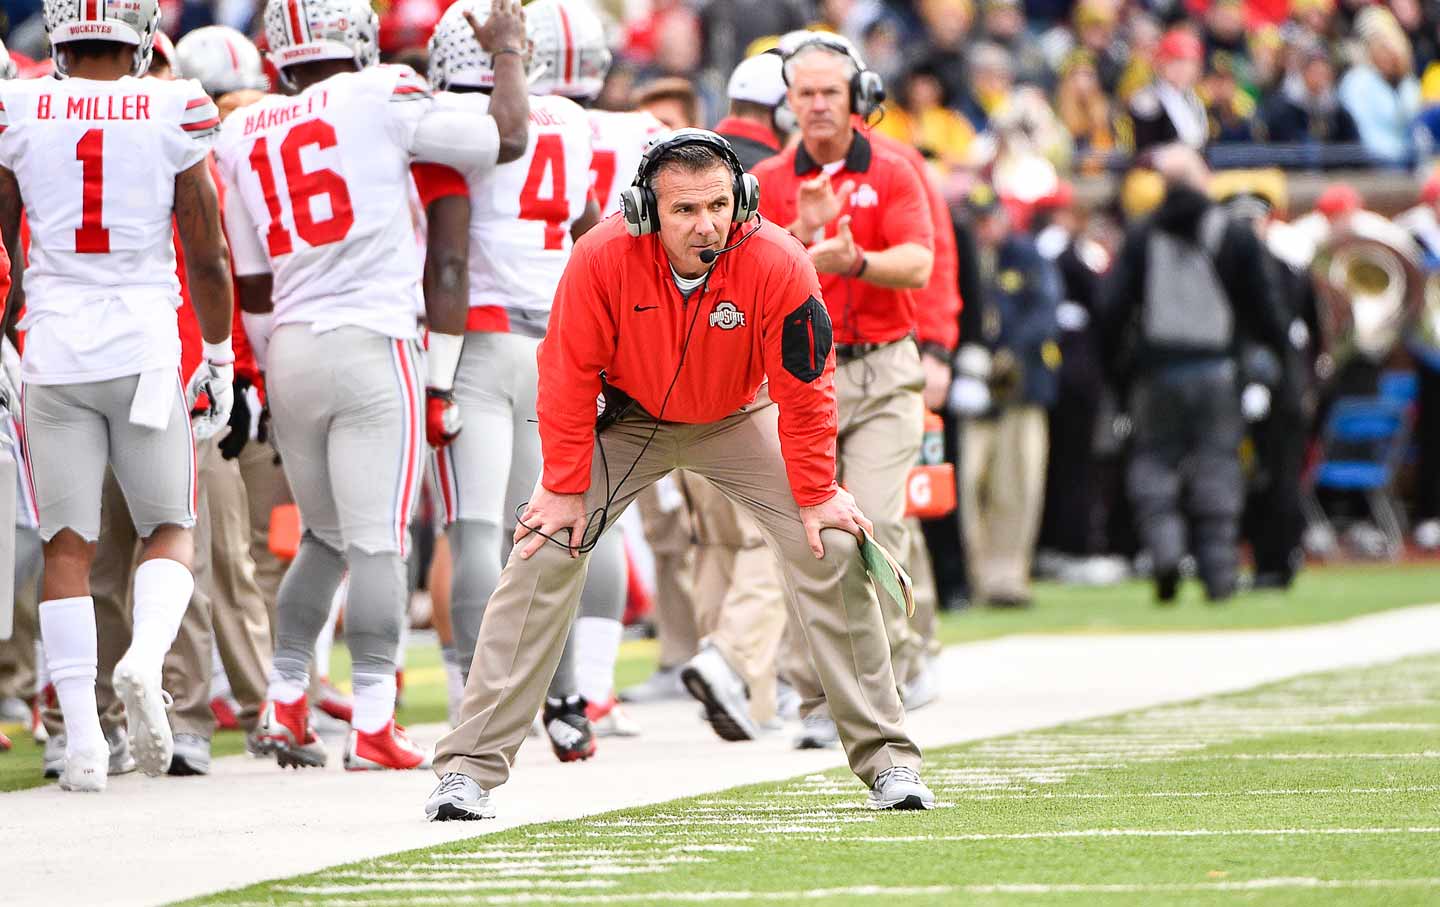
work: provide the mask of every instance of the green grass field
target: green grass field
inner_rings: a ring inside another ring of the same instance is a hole
[[[1247,691],[929,752],[926,773],[941,807],[925,814],[876,814],[862,808],[863,789],[846,771],[836,771],[563,823],[529,826],[451,845],[391,856],[187,903],[239,905],[349,905],[801,903],[831,905],[1217,905],[1428,905],[1440,902],[1440,657],[1429,656],[1366,669],[1309,676]]]
[[[1148,585],[1137,581],[1098,589],[1043,583],[1036,586],[1035,607],[1020,612],[979,608],[941,615],[939,638],[945,645],[1022,633],[1154,632],[1268,628],[1326,622],[1402,606],[1440,601],[1440,565],[1386,565],[1316,567],[1303,573],[1291,593],[1250,593],[1223,607],[1207,606],[1192,583],[1183,591],[1180,603],[1172,608],[1157,608]],[[406,684],[399,719],[408,726],[446,721],[445,677],[435,646],[416,643],[407,649]],[[40,747],[33,745],[23,727],[0,724],[16,743],[14,751],[0,754],[0,792],[42,785]],[[616,674],[617,689],[643,680],[655,667],[658,649],[653,641],[630,641],[623,646]],[[215,738],[215,755],[231,755],[244,751],[239,733],[220,733]],[[348,654],[342,644],[336,644],[331,674],[343,688],[349,675]]]

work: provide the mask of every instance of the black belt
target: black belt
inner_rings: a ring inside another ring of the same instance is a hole
[[[833,346],[837,363],[849,362],[863,357],[881,349],[892,346],[910,338],[907,336],[896,340],[874,343],[863,343],[849,344],[838,343]]]

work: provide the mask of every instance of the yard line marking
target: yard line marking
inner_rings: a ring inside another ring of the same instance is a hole
[[[1065,793],[1043,792],[1003,794],[956,794],[959,799],[970,801],[1042,799],[1075,799],[1086,800],[1166,798],[1195,798],[1257,796],[1344,795],[1381,795],[1440,792],[1440,786],[1412,786],[1408,787],[1356,788],[1282,789],[1257,789],[1238,791],[1159,791],[1117,794],[1107,793]]]
[[[934,835],[845,837],[845,842],[880,843],[951,842],[1048,839],[1127,837],[1156,837],[1299,836],[1387,835],[1400,834],[1425,835],[1440,834],[1440,827],[1416,827],[1394,828],[1378,827],[1374,828],[1268,829],[1177,829],[1163,830],[1141,829],[1092,829],[1045,832],[1005,833],[977,833],[957,835]]]
[[[984,895],[989,894],[1153,894],[1260,891],[1293,889],[1308,890],[1392,890],[1440,888],[1440,878],[1390,879],[1322,879],[1307,877],[1278,877],[1205,883],[1118,883],[1106,884],[1064,883],[1052,884],[1004,883],[960,886],[946,885],[904,887],[861,886],[785,891],[666,891],[623,894],[576,894],[565,897],[568,904],[600,904],[654,902],[663,904],[762,901],[817,901],[838,897],[887,897],[896,898],[956,894]],[[441,907],[460,904],[516,905],[553,902],[553,895],[517,893],[482,896],[478,898],[434,896],[408,896],[405,903],[419,907]],[[373,899],[327,899],[325,907],[374,907]],[[235,907],[272,907],[272,901],[242,901]]]

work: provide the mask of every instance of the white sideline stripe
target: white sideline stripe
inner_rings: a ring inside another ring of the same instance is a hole
[[[567,904],[600,904],[640,902],[691,903],[760,901],[815,901],[838,897],[902,897],[953,894],[1152,894],[1259,891],[1292,889],[1309,890],[1368,890],[1440,888],[1440,878],[1396,879],[1322,879],[1302,877],[1277,878],[1201,883],[1068,884],[1012,883],[961,886],[945,885],[910,887],[863,886],[792,891],[670,891],[624,894],[577,894],[565,896]],[[480,898],[424,896],[406,898],[406,904],[428,907],[463,904],[513,905],[518,904],[553,903],[552,895],[518,893],[484,896]],[[326,907],[373,907],[374,901],[367,899],[335,899],[325,901]],[[273,907],[273,901],[242,901],[235,907]]]
[[[1236,829],[1230,830],[1208,829],[1093,829],[1022,833],[979,833],[956,835],[924,835],[881,837],[845,837],[845,842],[880,843],[950,842],[973,841],[1127,837],[1156,838],[1165,837],[1320,836],[1381,835],[1409,834],[1414,835],[1427,835],[1440,834],[1440,827],[1416,827],[1394,828],[1378,827],[1374,828],[1262,829]]]
[[[958,799],[982,801],[996,800],[1055,799],[1103,800],[1114,799],[1179,798],[1196,798],[1254,796],[1349,795],[1381,795],[1440,792],[1440,786],[1411,786],[1406,787],[1290,789],[1258,789],[1238,791],[1158,791],[1122,794],[1100,793],[1048,793],[984,794],[957,794]]]

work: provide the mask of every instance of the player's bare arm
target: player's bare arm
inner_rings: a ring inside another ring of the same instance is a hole
[[[469,305],[469,287],[468,272],[470,201],[466,195],[453,195],[437,199],[427,207],[427,246],[422,281],[428,323],[432,332],[453,335],[464,334]]]
[[[202,160],[176,176],[175,187],[175,210],[177,229],[183,248],[192,301],[204,340],[210,343],[223,343],[230,337],[232,315],[234,306],[228,248],[222,231],[217,190],[212,180],[207,162]]]
[[[599,205],[595,198],[589,199],[583,212],[572,224],[570,230],[572,240],[577,240],[601,219],[601,213]]]
[[[524,17],[519,0],[494,0],[489,17],[482,26],[467,10],[465,16],[482,48],[493,57],[494,85],[488,111],[495,121],[500,140],[498,163],[505,163],[518,159],[527,148],[529,111],[527,78],[524,68],[525,46],[526,39]]]
[[[0,239],[9,253],[11,285],[0,326],[4,326],[2,331],[13,340],[13,326],[16,320],[16,314],[23,305],[23,283],[24,259],[19,240],[19,230],[23,203],[18,182],[13,172],[6,168],[0,168]]]

